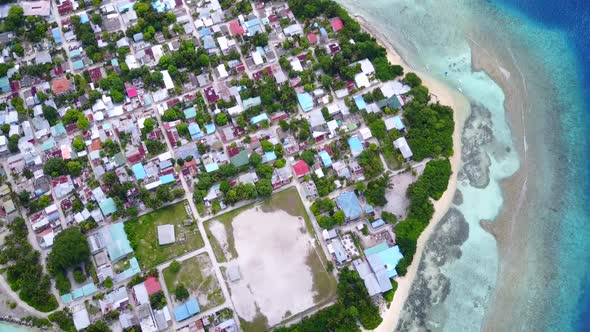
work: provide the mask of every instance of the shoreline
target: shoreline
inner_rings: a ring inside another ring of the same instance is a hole
[[[464,122],[469,114],[469,102],[464,96],[423,72],[410,67],[389,42],[360,15],[353,15],[361,27],[376,38],[377,42],[387,50],[387,59],[393,64],[400,64],[404,69],[404,73],[414,72],[421,78],[423,83],[441,104],[452,107],[455,126],[453,134],[453,155],[450,159],[452,172],[447,189],[443,195],[438,201],[434,201],[434,214],[428,225],[418,238],[416,252],[405,276],[397,278],[398,287],[390,306],[382,314],[383,321],[374,331],[392,332],[397,326],[400,314],[407,299],[418,270],[418,266],[426,244],[437,224],[446,213],[452,204],[458,184],[457,176],[461,165],[461,134]]]

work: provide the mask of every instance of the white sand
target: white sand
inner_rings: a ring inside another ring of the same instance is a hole
[[[461,160],[460,156],[461,146],[461,140],[460,138],[463,124],[469,112],[469,103],[463,95],[434,79],[427,74],[410,68],[389,43],[387,43],[380,33],[374,29],[361,18],[359,22],[363,28],[373,34],[388,51],[387,57],[392,64],[399,64],[404,68],[404,72],[408,72],[412,71],[419,75],[424,85],[429,88],[430,92],[436,96],[441,104],[448,105],[452,107],[454,111],[455,128],[453,137],[454,151],[455,153],[451,159],[453,173],[449,182],[448,188],[439,201],[434,202],[435,212],[433,217],[429,225],[420,236],[418,240],[416,252],[405,276],[397,279],[398,287],[393,300],[389,308],[382,315],[384,320],[375,331],[391,332],[396,328],[400,313],[407,298],[413,281],[415,277],[425,244],[436,225],[447,211],[450,206],[457,187],[457,174],[460,168]]]
[[[224,224],[217,220],[212,220],[209,226],[209,229],[217,241],[221,248],[227,260],[232,260],[232,254],[230,250],[229,251],[229,246],[227,237],[227,233]]]
[[[309,235],[301,231],[302,221],[282,211],[266,213],[253,208],[241,213],[233,219],[233,233],[236,249],[239,254],[236,260],[240,270],[241,280],[229,284],[234,306],[239,316],[248,321],[252,321],[256,317],[257,307],[267,319],[270,326],[277,324],[284,320],[287,313],[291,315],[301,312],[313,306],[314,302],[313,278],[311,269],[306,263],[307,255],[313,250]]]

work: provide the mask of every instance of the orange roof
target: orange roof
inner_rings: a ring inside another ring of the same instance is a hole
[[[59,78],[61,79],[57,79],[53,80],[52,85],[52,90],[54,94],[60,94],[66,92],[70,89],[70,82],[68,79],[64,78]]]
[[[102,145],[100,139],[95,139],[91,144],[89,148],[90,151],[96,151],[101,149],[102,147]]]

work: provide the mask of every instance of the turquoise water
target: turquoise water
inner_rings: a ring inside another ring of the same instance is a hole
[[[25,332],[32,331],[33,329],[25,327],[15,325],[4,322],[0,322],[0,332]]]
[[[472,114],[463,135],[463,167],[458,188],[463,200],[455,205],[465,221],[457,223],[468,234],[454,250],[453,258],[437,262],[436,256],[448,258],[440,246],[427,247],[426,259],[421,262],[420,272],[402,316],[403,329],[421,326],[435,330],[458,331],[488,330],[555,331],[585,330],[590,328],[581,318],[587,305],[589,260],[590,212],[584,203],[588,197],[588,118],[582,93],[586,57],[576,39],[578,26],[572,30],[556,24],[548,24],[512,5],[508,0],[501,5],[491,1],[427,0],[421,1],[399,0],[340,0],[341,4],[373,25],[389,40],[412,67],[429,74],[453,88],[458,89],[470,100]],[[525,123],[523,132],[516,132],[507,119],[504,104],[506,93],[486,73],[472,70],[472,45],[489,50],[499,59],[498,63],[512,63],[510,78],[522,80],[524,108],[514,110]],[[496,220],[502,210],[505,195],[500,186],[501,180],[508,179],[523,165],[522,201],[512,202],[518,211],[509,211],[512,220]],[[479,224],[488,219],[503,235],[501,244]],[[570,1],[580,20],[588,22],[587,8],[578,1]],[[535,7],[539,15],[541,1],[529,2],[513,1],[525,7]],[[557,7],[546,7],[556,14]]]

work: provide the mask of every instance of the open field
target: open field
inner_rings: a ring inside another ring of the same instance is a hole
[[[204,253],[187,259],[181,262],[181,269],[176,273],[169,267],[163,270],[163,274],[166,286],[172,298],[177,285],[182,284],[186,287],[190,294],[190,298],[197,298],[202,311],[204,311],[222,304],[224,300],[221,288],[214,272],[211,260],[207,253]]]
[[[406,218],[410,201],[409,200],[406,194],[408,188],[412,183],[416,182],[418,178],[424,171],[424,165],[421,165],[414,168],[416,175],[412,174],[412,172],[403,172],[393,176],[390,179],[390,183],[392,184],[392,188],[387,190],[386,193],[387,204],[383,208],[383,210],[395,214],[398,218],[398,220],[402,220]]]
[[[237,265],[240,272],[240,280],[228,282],[233,303],[242,322],[242,328],[246,331],[264,330],[281,323],[294,315],[330,301],[335,297],[336,280],[325,268],[325,258],[315,239],[313,228],[298,194],[294,188],[276,194],[262,204],[250,205],[217,218],[206,223],[208,234],[214,244],[216,255],[230,259],[228,265]]]
[[[142,269],[148,269],[173,258],[193,250],[198,249],[204,246],[203,240],[194,222],[188,226],[184,226],[185,219],[193,220],[187,213],[184,206],[186,202],[185,201],[163,208],[125,223],[125,230],[137,257]],[[157,225],[172,224],[175,226],[175,231],[176,243],[161,246],[158,244]]]

